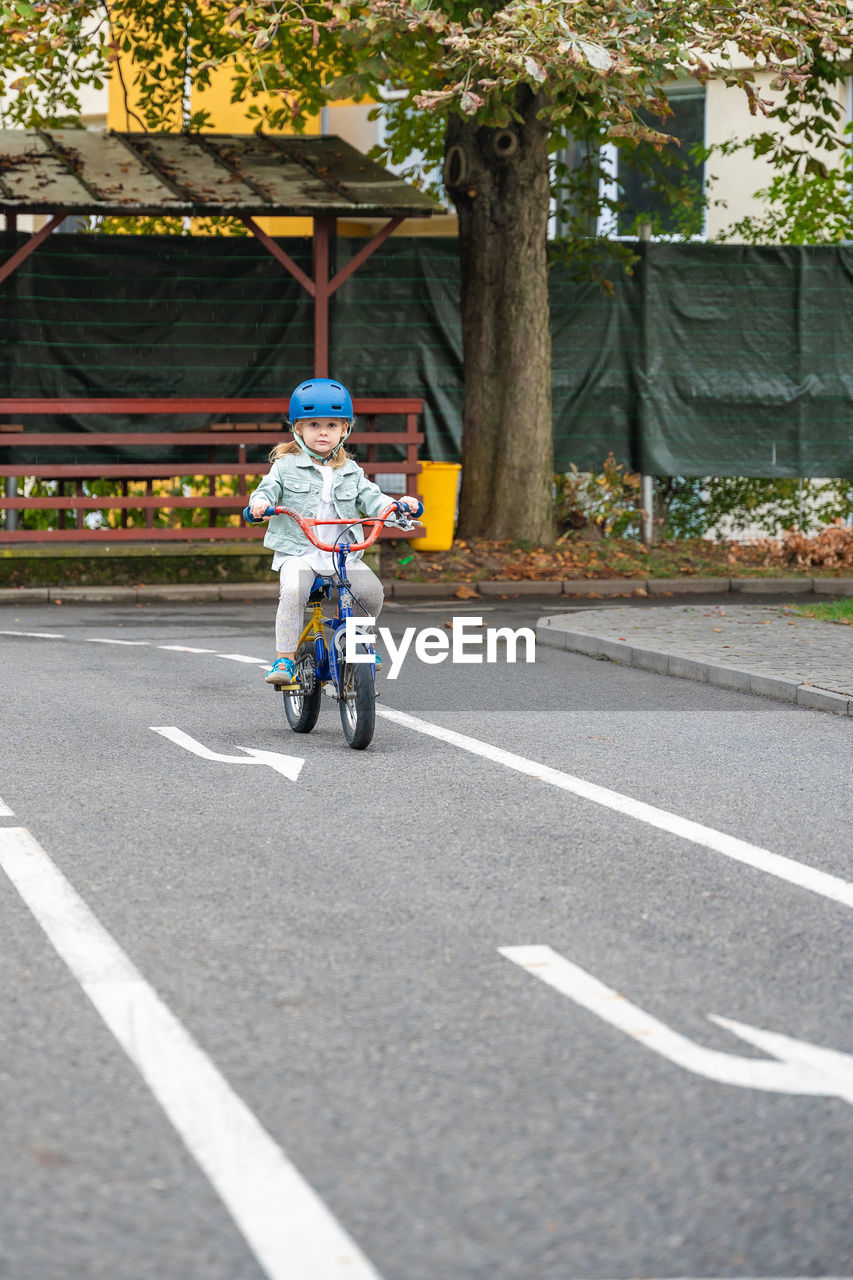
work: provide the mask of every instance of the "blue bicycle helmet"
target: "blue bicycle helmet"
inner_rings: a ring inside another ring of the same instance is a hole
[[[347,389],[337,381],[326,378],[316,378],[300,383],[291,394],[288,415],[292,430],[301,418],[344,418],[348,424],[338,445],[326,457],[334,457],[351,432],[354,424],[354,410],[351,396]],[[295,429],[294,437],[302,451],[316,461],[325,461],[324,455],[320,455],[309,449]]]

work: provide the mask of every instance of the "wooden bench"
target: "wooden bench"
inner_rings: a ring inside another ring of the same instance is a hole
[[[235,521],[218,526],[217,515],[235,516],[246,505],[251,479],[267,473],[266,453],[286,436],[280,424],[288,401],[256,398],[199,399],[31,400],[0,398],[0,416],[30,417],[41,416],[141,414],[152,415],[228,415],[196,429],[173,431],[43,431],[26,429],[21,422],[0,423],[0,452],[10,452],[11,462],[0,465],[0,477],[6,477],[6,497],[0,496],[0,512],[56,510],[56,529],[10,528],[8,514],[0,531],[0,543],[59,541],[87,542],[185,540],[258,540],[258,531]],[[424,401],[409,399],[356,399],[357,429],[349,438],[368,477],[397,476],[403,483],[382,487],[394,497],[404,492],[418,494],[419,448],[424,438],[417,425]],[[23,450],[129,449],[137,447],[165,450],[184,446],[204,455],[205,461],[178,462],[24,462]],[[186,477],[206,477],[207,494],[154,494],[154,481],[176,481]],[[157,526],[154,522],[155,511],[206,510],[207,524]],[[58,485],[56,494],[36,497],[17,494],[17,481],[22,475]],[[120,528],[89,528],[85,521],[87,512],[120,511]],[[94,495],[86,487],[97,480],[112,480],[116,493]],[[224,478],[237,478],[236,493],[219,492]],[[145,483],[145,494],[130,493],[131,482]],[[394,445],[393,461],[378,455]],[[234,420],[243,413],[256,415],[256,421]],[[129,512],[141,511],[142,523],[132,521]],[[257,451],[262,459],[248,460],[248,450]],[[382,536],[410,536],[391,529]],[[402,431],[392,420],[404,418]],[[276,415],[275,420],[263,420],[262,415]]]

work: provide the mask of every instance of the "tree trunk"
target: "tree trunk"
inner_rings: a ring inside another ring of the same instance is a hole
[[[459,534],[464,537],[523,538],[542,545],[554,538],[552,506],[553,456],[551,413],[551,359],[547,248],[549,205],[548,129],[536,116],[542,100],[521,88],[515,106],[523,121],[504,128],[485,128],[456,115],[448,120],[444,180],[458,211],[461,270],[461,304],[465,377]]]

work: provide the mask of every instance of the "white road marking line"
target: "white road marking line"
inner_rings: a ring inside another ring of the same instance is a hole
[[[14,817],[14,812],[2,799],[0,796],[0,817]]]
[[[303,759],[268,750],[238,746],[238,749],[247,753],[246,758],[216,753],[176,727],[150,727],[153,731],[198,756],[211,761],[241,765],[263,764],[269,766],[292,781],[297,781],[304,763]]]
[[[775,1060],[746,1058],[704,1047],[676,1032],[549,947],[536,945],[498,948],[500,954],[633,1039],[682,1068],[719,1083],[786,1094],[837,1097],[853,1104],[853,1056],[711,1015],[711,1020],[772,1055]]]
[[[158,645],[159,649],[201,654],[214,654],[218,657],[237,662],[254,665],[265,670],[269,668],[269,661],[240,654],[229,654],[219,653],[210,649],[176,645]],[[145,646],[150,645],[150,641],[100,638],[86,638],[86,642],[118,645]],[[37,633],[9,630],[0,630],[0,635],[5,635],[35,638],[53,638],[57,639],[66,638],[64,634],[54,633]]]
[[[179,645],[157,645],[158,648],[164,650],[189,653],[194,654],[206,654],[215,653],[215,650]]]
[[[0,829],[0,864],[54,947],[140,1073],[189,1150],[214,1187],[270,1280],[380,1280],[375,1269],[205,1054],[154,991],[28,831],[22,828]]]
[[[853,884],[837,877],[704,825],[462,734],[430,723],[386,706],[376,706],[376,714],[403,726],[448,743],[494,762],[712,850],[732,859],[849,907],[853,907]]]
[[[32,638],[65,638],[64,634],[58,633],[47,633],[29,632],[13,630],[0,630],[0,635],[18,636]]]

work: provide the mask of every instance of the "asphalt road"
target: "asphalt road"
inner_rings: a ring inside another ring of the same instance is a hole
[[[535,664],[427,665],[410,658],[396,681],[380,677],[380,705],[473,740],[473,750],[382,716],[368,751],[348,750],[331,699],[311,736],[293,736],[257,664],[271,657],[269,605],[164,607],[22,607],[0,611],[0,692],[3,704],[0,849],[27,827],[38,844],[18,860],[25,872],[46,855],[214,1069],[328,1210],[329,1268],[300,1261],[287,1241],[293,1219],[313,1224],[299,1199],[276,1198],[263,1262],[239,1206],[227,1205],[91,999],[123,985],[112,970],[86,988],[47,938],[64,927],[84,969],[94,925],[37,895],[28,907],[10,875],[0,871],[0,1088],[3,1114],[0,1172],[0,1275],[5,1280],[320,1280],[357,1271],[336,1261],[335,1223],[357,1243],[369,1272],[388,1280],[603,1280],[616,1277],[853,1277],[853,1056],[850,905],[831,886],[850,879],[851,724],[839,718],[540,647]],[[812,886],[739,858],[559,782],[580,779],[783,858],[827,875]],[[384,626],[441,626],[455,613],[481,614],[489,625],[534,625],[547,601],[386,608]],[[498,949],[543,946],[626,999],[585,1003]],[[199,757],[151,728],[176,727],[213,753],[240,758],[244,746],[304,759],[296,782],[263,764],[248,767]],[[783,1061],[801,1055],[778,1089],[736,1086],[710,1077],[732,1060]],[[221,1105],[209,1160],[251,1190],[257,1171],[227,1144],[231,1111]],[[774,1056],[709,1019],[711,1014],[791,1038]],[[154,1053],[168,1087],[186,1069],[175,1039],[164,1035]],[[128,1016],[127,1042],[144,1057],[145,1025]],[[607,1021],[616,1005],[627,1011],[626,1027]],[[478,743],[512,754],[489,759]]]

